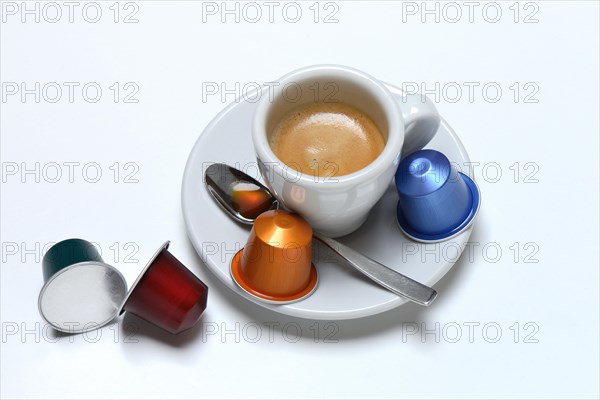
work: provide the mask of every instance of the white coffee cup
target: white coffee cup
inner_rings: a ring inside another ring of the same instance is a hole
[[[423,148],[434,136],[439,125],[439,115],[433,103],[419,94],[407,95],[403,97],[395,96],[379,81],[367,74],[352,68],[336,65],[315,65],[293,71],[265,88],[254,115],[252,126],[252,136],[259,167],[266,184],[279,201],[287,208],[300,214],[310,223],[315,230],[329,237],[339,237],[353,232],[367,219],[369,212],[386,191],[395,173],[402,155],[408,154]],[[288,166],[277,158],[270,146],[269,139],[276,125],[290,110],[306,103],[340,101],[355,107],[370,116],[384,136],[385,145],[381,154],[367,166],[353,173],[341,176],[321,177],[301,173]]]

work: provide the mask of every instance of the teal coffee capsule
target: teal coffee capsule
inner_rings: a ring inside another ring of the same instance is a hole
[[[110,322],[117,316],[127,294],[127,287],[125,279],[118,270],[104,262],[96,247],[91,243],[82,239],[69,239],[60,242],[51,247],[44,256],[42,263],[43,276],[45,283],[39,295],[38,305],[41,316],[49,324],[58,331],[69,333],[81,333],[100,328]]]

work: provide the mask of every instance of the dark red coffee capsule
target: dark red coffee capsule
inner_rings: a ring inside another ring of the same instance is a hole
[[[167,250],[170,242],[166,241],[149,262],[136,281],[129,292],[120,313],[130,312],[172,333],[177,334],[190,328],[197,323],[205,309],[207,304],[208,287]]]

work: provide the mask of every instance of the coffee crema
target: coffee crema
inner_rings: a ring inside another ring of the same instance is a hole
[[[376,125],[370,117],[358,109],[345,103],[324,103],[310,103],[297,107],[286,114],[275,127],[270,137],[269,144],[275,155],[289,167],[302,173],[314,176],[323,177],[342,176],[358,171],[373,162],[381,153],[386,144],[383,136]]]

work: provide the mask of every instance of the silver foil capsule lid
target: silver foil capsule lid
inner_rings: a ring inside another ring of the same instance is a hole
[[[47,281],[41,290],[38,301],[38,305],[41,316],[56,330],[67,333],[81,333],[97,329],[109,323],[118,315],[127,294],[127,284],[122,274],[115,268],[102,262],[94,261],[87,261],[74,264],[60,270]]]

